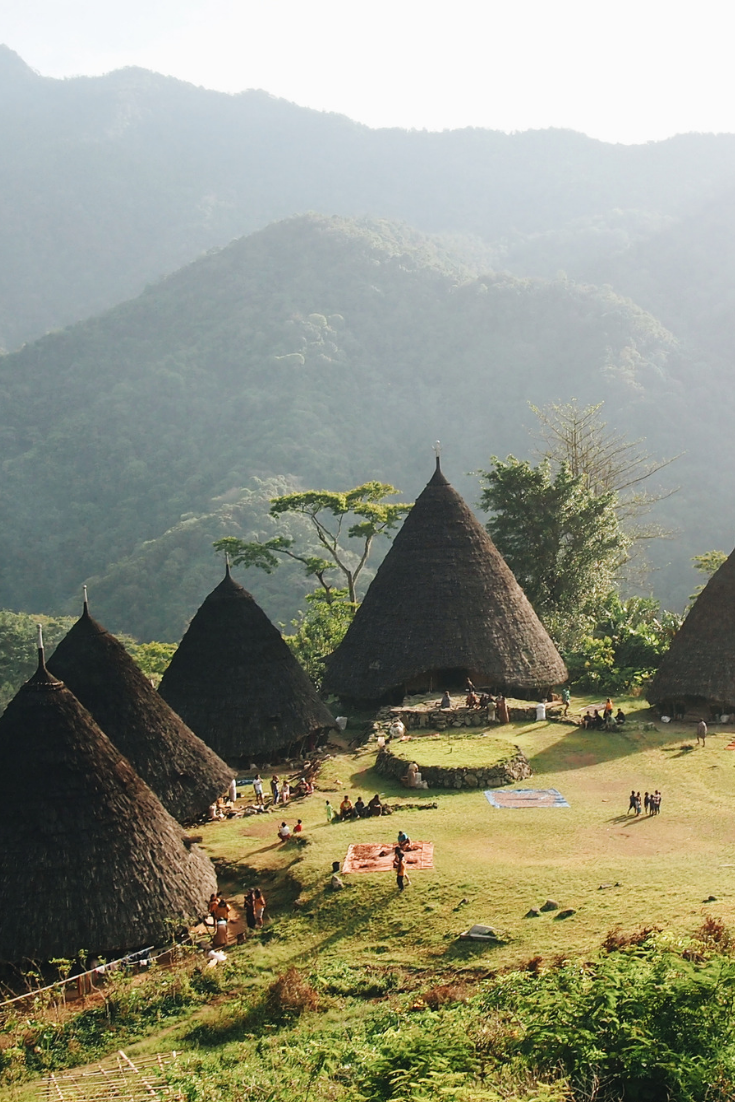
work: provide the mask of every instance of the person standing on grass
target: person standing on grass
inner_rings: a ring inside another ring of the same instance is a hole
[[[639,791],[636,795],[636,800],[635,811],[636,817],[640,816],[642,809],[642,804],[641,795]]]
[[[696,730],[697,746],[701,742],[703,748],[706,744],[706,739],[708,732],[707,724],[703,718],[701,718],[697,726]]]
[[[264,896],[259,888],[255,888],[253,894],[253,904],[255,923],[256,928],[262,928],[266,902]]]
[[[658,815],[660,811],[661,801],[662,797],[660,791],[656,789],[652,797],[652,814]]]
[[[271,778],[270,783],[273,806],[278,805],[279,795],[279,777],[275,774]]]
[[[652,802],[651,798],[647,790],[644,795],[644,807],[646,814],[651,814]]]
[[[329,800],[324,801],[326,805],[325,809],[328,823],[333,823],[337,817],[337,813],[332,806]]]
[[[395,846],[393,866],[396,872],[396,881],[399,892],[403,892],[405,883],[411,883],[406,873],[406,862],[404,853],[400,846]]]
[[[635,790],[632,790],[630,794],[629,800],[629,804],[627,813],[629,813],[632,809],[635,813],[636,805],[636,795]]]
[[[263,786],[262,779],[259,772],[254,779],[253,784],[253,790],[257,806],[264,807]]]
[[[571,699],[570,689],[566,686],[561,689],[561,699],[563,706],[563,716],[565,717],[568,715]]]
[[[244,905],[246,921],[246,925],[249,930],[254,929],[256,925],[254,905],[254,892],[252,888],[249,888],[244,897]]]

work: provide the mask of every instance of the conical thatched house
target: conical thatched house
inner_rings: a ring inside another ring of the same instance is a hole
[[[228,761],[265,759],[276,751],[303,746],[312,737],[336,725],[333,718],[278,631],[252,597],[243,587],[232,579],[228,565],[224,580],[210,593],[194,617],[158,688],[162,696],[196,734]]]
[[[676,706],[701,708],[703,702],[723,713],[735,712],[735,550],[710,579],[683,622],[651,683],[646,698],[653,704],[661,705],[673,715]]]
[[[226,792],[233,774],[227,765],[183,723],[156,691],[119,641],[91,617],[86,599],[82,616],[58,645],[48,664],[49,671],[64,682],[121,752],[127,757],[139,775],[154,791],[168,812],[181,822],[193,821],[218,797]]]
[[[565,665],[516,580],[484,528],[443,475],[438,457],[435,473],[413,507],[376,574],[348,632],[328,662],[325,688],[347,700],[369,703],[400,700],[407,692],[442,690],[463,684],[468,675],[475,684],[523,696],[534,695],[568,679]]]
[[[23,685],[0,719],[0,837],[2,841],[0,885],[3,913],[0,925],[0,959],[10,961],[74,956],[81,948],[103,954],[163,942],[168,936],[168,921],[203,915],[217,883],[213,866],[204,854],[188,842],[183,831],[70,691],[45,669],[41,647],[37,673]]]

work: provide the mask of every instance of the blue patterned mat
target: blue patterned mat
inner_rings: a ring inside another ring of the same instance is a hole
[[[503,789],[485,790],[484,794],[491,806],[500,809],[513,809],[533,807],[545,808],[552,807],[570,807],[568,803],[556,788],[547,789],[519,789],[513,790]]]

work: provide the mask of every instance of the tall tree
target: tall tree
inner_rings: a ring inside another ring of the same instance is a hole
[[[390,533],[412,508],[409,504],[388,503],[385,499],[400,492],[391,485],[374,480],[344,492],[322,491],[308,491],[280,496],[271,500],[270,515],[275,518],[289,514],[301,515],[309,521],[318,544],[328,557],[313,554],[310,549],[295,550],[293,537],[278,535],[266,541],[247,541],[234,537],[226,537],[214,543],[215,550],[228,553],[233,564],[259,568],[271,574],[277,567],[282,556],[302,562],[307,576],[316,578],[328,605],[344,597],[330,578],[335,570],[342,575],[348,601],[354,605],[357,601],[357,581],[367,563],[375,538]],[[357,552],[345,543],[345,539],[356,541]]]
[[[602,417],[604,402],[580,407],[574,399],[566,403],[553,402],[542,407],[530,406],[540,422],[541,457],[549,460],[555,469],[565,462],[575,477],[580,477],[591,492],[597,496],[613,491],[616,495],[615,509],[632,541],[659,537],[665,534],[658,525],[641,525],[638,519],[650,512],[654,504],[672,495],[677,489],[651,489],[645,485],[652,477],[675,461],[678,456],[662,460],[653,460],[643,447],[643,440],[629,440],[621,434],[609,429]]]
[[[549,458],[536,466],[510,456],[505,461],[492,456],[490,470],[478,472],[484,486],[480,506],[493,513],[486,527],[538,613],[559,644],[568,645],[581,633],[588,629],[613,586],[616,575],[625,561],[630,540],[622,530],[616,510],[617,498],[614,490],[596,494],[582,475],[573,473],[568,463],[562,462],[555,471]]]

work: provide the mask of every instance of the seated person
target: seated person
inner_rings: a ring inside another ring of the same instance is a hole
[[[479,708],[486,708],[489,706],[491,698],[488,694],[484,692],[480,694],[479,701]]]
[[[368,811],[371,816],[382,815],[382,806],[379,795],[375,794],[373,798],[369,802],[368,807]]]
[[[358,817],[362,818],[366,815],[367,811],[366,807],[363,800],[361,796],[358,796],[353,809],[357,812]]]
[[[279,839],[283,842],[287,841],[291,836],[291,829],[284,820],[280,826],[278,832]]]
[[[442,696],[440,703],[440,708],[445,709],[450,709],[452,706],[451,698],[447,690],[445,690]]]
[[[346,793],[340,805],[340,817],[343,821],[349,818],[354,818],[354,806]]]
[[[406,733],[406,729],[404,723],[399,719],[394,720],[389,729],[389,733],[392,738],[402,738]]]
[[[582,718],[582,724],[583,728],[587,729],[591,729],[593,726],[593,718],[591,712],[588,710]]]
[[[619,706],[615,717],[615,721],[618,726],[622,726],[624,723],[626,718],[625,714]]]
[[[593,728],[598,729],[602,729],[604,725],[604,719],[600,714],[598,709],[594,709],[594,714],[592,720],[592,724]]]
[[[293,832],[295,834],[299,834],[303,832],[303,827],[302,820],[298,819]]]
[[[465,702],[466,707],[470,708],[474,708],[479,707],[480,701],[477,695],[472,691],[467,694]]]
[[[409,836],[403,831],[399,831],[397,841],[398,839],[398,844],[402,851],[409,849],[411,844]]]

